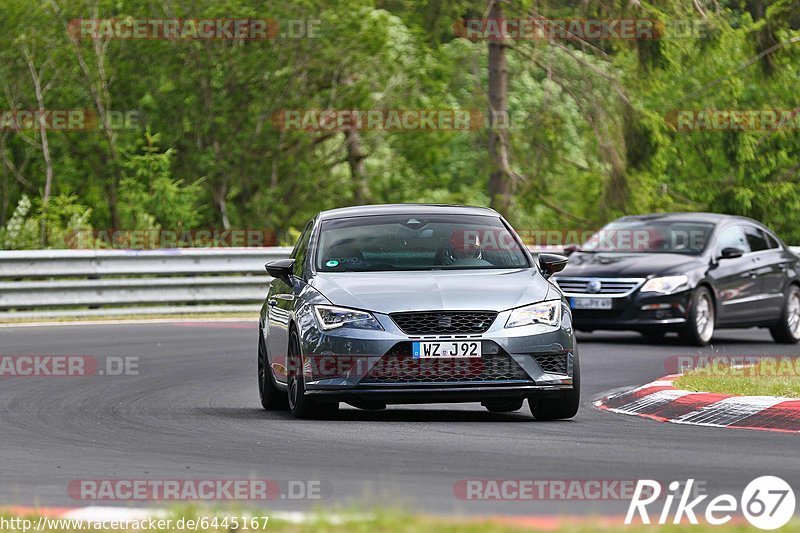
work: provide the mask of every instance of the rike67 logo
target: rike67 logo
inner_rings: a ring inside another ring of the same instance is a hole
[[[690,500],[693,495],[692,489],[695,479],[689,479],[684,483],[674,481],[669,484],[668,491],[662,501],[662,485],[656,480],[638,480],[625,520],[625,524],[631,524],[637,513],[643,524],[651,524],[650,511],[661,507],[660,512],[655,520],[658,524],[681,524],[685,521],[691,524],[699,524],[698,515],[702,516],[709,525],[722,525],[730,521],[734,514],[741,512],[750,524],[762,530],[774,530],[788,523],[794,514],[796,503],[795,495],[790,485],[781,478],[773,476],[762,476],[751,481],[744,490],[740,500],[729,494],[722,494],[706,502],[708,495],[700,495]]]

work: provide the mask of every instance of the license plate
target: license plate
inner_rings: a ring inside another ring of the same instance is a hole
[[[609,298],[579,298],[575,297],[571,299],[573,309],[595,309],[608,310],[612,309],[612,300]]]
[[[414,359],[449,358],[479,358],[483,355],[481,350],[482,346],[480,341],[453,341],[431,342],[412,342],[412,354]]]

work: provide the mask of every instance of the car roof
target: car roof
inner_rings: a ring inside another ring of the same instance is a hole
[[[495,210],[485,207],[442,204],[425,204],[410,203],[406,204],[387,204],[354,206],[321,211],[318,216],[319,220],[324,220],[362,216],[399,214],[406,215],[419,215],[426,214],[467,215],[500,216]]]
[[[661,213],[634,215],[629,215],[619,218],[614,222],[629,221],[646,221],[650,220],[657,221],[668,221],[703,222],[717,224],[730,221],[736,221],[754,223],[762,225],[754,220],[743,216],[703,212],[676,212],[674,213]]]

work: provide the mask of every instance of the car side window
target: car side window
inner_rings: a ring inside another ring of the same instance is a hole
[[[743,227],[746,239],[751,251],[756,252],[766,250],[770,248],[766,235],[762,230],[754,226],[747,225]]]
[[[776,249],[780,248],[780,245],[777,239],[773,235],[766,231],[764,231],[764,233],[766,237],[769,249]]]
[[[299,278],[302,277],[308,248],[308,244],[311,236],[313,221],[310,221],[307,225],[297,244],[292,256],[295,260],[293,268],[293,275]]]
[[[296,258],[297,254],[306,235],[306,232],[308,228],[307,224],[303,231],[298,238],[290,254],[289,258]]]
[[[741,250],[745,253],[749,253],[750,249],[741,226],[730,226],[722,231],[717,240],[717,249],[719,253],[726,248],[737,248]]]

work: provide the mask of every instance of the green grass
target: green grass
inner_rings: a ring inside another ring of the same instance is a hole
[[[679,389],[701,392],[720,393],[735,395],[760,396],[774,396],[800,398],[800,359],[795,359],[791,369],[786,362],[776,368],[771,361],[767,360],[755,365],[744,367],[719,366],[706,369],[696,369],[688,372],[674,382],[674,386]]]

